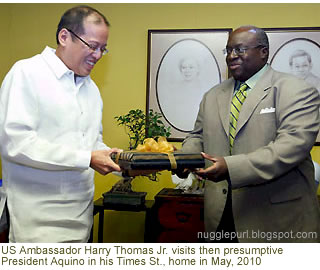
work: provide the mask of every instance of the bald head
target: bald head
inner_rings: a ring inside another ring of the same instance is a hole
[[[257,43],[266,48],[267,48],[269,52],[269,42],[268,37],[264,30],[255,26],[251,25],[244,25],[246,26],[242,26],[234,30],[232,33],[235,32],[248,32],[254,34],[256,39]]]

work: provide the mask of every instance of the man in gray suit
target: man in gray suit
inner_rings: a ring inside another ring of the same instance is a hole
[[[269,45],[267,36],[263,30],[253,26],[243,26],[230,33],[226,48],[226,61],[232,77],[208,91],[202,100],[194,129],[183,143],[182,152],[202,152],[206,161],[206,169],[200,169],[195,172],[206,180],[205,189],[205,223],[207,240],[229,242],[319,242],[320,232],[320,212],[316,194],[313,163],[310,156],[319,128],[319,95],[317,90],[304,81],[293,76],[275,71],[267,63],[269,52]],[[230,128],[230,108],[240,83],[247,83],[246,96],[241,107],[232,141],[229,134]]]

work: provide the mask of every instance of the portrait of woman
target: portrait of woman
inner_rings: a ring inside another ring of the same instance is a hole
[[[169,124],[180,131],[189,132],[193,129],[201,100],[205,92],[221,81],[220,71],[216,60],[213,54],[204,44],[197,40],[191,39],[183,39],[171,46],[165,54],[158,68],[156,86],[157,101],[160,109],[163,115]]]

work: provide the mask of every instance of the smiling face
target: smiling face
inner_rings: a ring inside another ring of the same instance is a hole
[[[62,29],[59,34],[60,42],[56,52],[57,56],[64,62],[67,67],[71,70],[78,76],[86,76],[90,74],[93,68],[102,56],[102,54],[99,50],[95,51],[91,50],[88,46],[72,35],[72,33],[65,29]],[[84,34],[80,35],[79,36],[90,45],[94,46],[92,47],[102,48],[106,47],[109,34],[109,29],[107,25],[103,23],[96,23],[95,16],[97,15],[90,15],[84,20],[83,24],[84,30]]]
[[[268,56],[268,49],[264,47],[254,47],[259,45],[257,39],[255,30],[248,27],[245,27],[237,29],[230,34],[227,44],[227,48],[249,48],[241,55],[232,52],[226,56],[226,60],[229,70],[232,75],[236,80],[245,81],[251,77],[256,73],[266,64]]]
[[[303,56],[298,56],[293,58],[291,67],[292,71],[293,74],[303,79],[305,79],[308,75],[310,72],[312,68],[312,64],[309,61],[307,56],[305,55]]]
[[[180,70],[183,77],[185,81],[191,81],[197,77],[198,75],[198,64],[194,59],[190,58],[186,58],[182,60],[180,64]]]

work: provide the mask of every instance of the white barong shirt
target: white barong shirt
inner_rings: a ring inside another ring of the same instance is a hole
[[[74,75],[56,55],[54,49],[46,47],[42,53],[31,58],[22,60],[14,64],[2,83],[0,94],[0,146],[2,161],[2,170],[3,186],[0,190],[2,198],[0,208],[1,213],[6,200],[10,215],[10,242],[87,242],[89,237],[93,219],[94,171],[89,167],[92,150],[109,149],[102,141],[102,101],[98,87],[89,76],[75,79]]]

